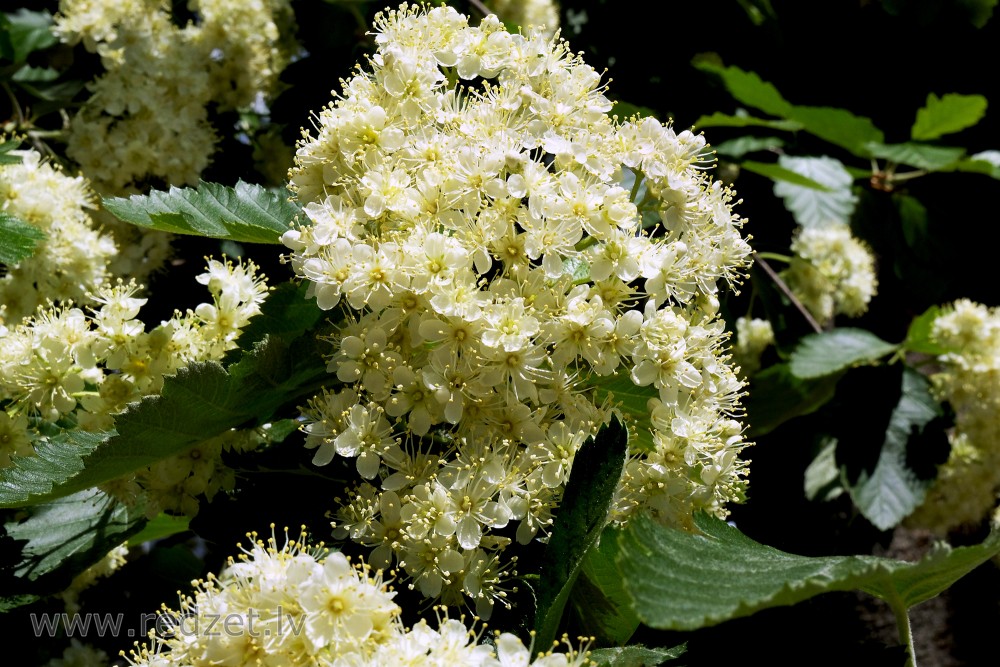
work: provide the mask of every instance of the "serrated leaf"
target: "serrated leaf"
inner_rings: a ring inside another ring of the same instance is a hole
[[[869,143],[867,147],[872,157],[884,159],[900,164],[904,164],[931,171],[943,170],[956,164],[965,154],[965,149],[958,147],[945,147],[909,142],[900,144],[889,144]]]
[[[652,437],[648,399],[660,397],[658,390],[652,386],[641,387],[634,384],[627,373],[619,373],[608,377],[595,377],[595,403],[601,404],[606,400],[617,406],[625,416],[631,428],[633,437],[629,438],[629,448],[632,453],[653,451],[655,448]]]
[[[33,255],[38,245],[46,239],[46,236],[39,228],[0,211],[0,264],[9,265],[14,265]],[[17,162],[21,162],[18,157]]]
[[[942,313],[941,309],[937,306],[932,306],[911,321],[903,347],[908,351],[936,356],[953,351],[934,340],[931,335],[934,322]]]
[[[756,73],[746,71],[734,66],[725,67],[705,60],[696,60],[693,64],[697,69],[719,76],[727,91],[737,100],[743,104],[755,108],[768,114],[780,117],[789,117],[792,107],[771,83],[763,81]]]
[[[278,286],[269,293],[260,307],[260,313],[252,317],[242,330],[236,342],[239,349],[249,349],[269,336],[277,336],[290,340],[298,337],[310,330],[324,317],[324,312],[317,307],[314,299],[305,297],[309,287],[307,282],[298,283],[288,282]],[[238,350],[234,350],[234,361],[238,356]]]
[[[196,189],[171,187],[168,192],[154,191],[147,195],[133,195],[128,198],[107,198],[103,200],[104,207],[121,220],[141,227],[175,233],[226,239],[237,242],[278,244],[280,236],[290,228],[290,224],[300,209],[285,197],[258,186],[241,181],[233,188],[213,183],[201,182]]]
[[[887,530],[897,525],[922,503],[932,480],[922,479],[907,465],[907,450],[912,438],[918,438],[930,422],[942,414],[942,410],[931,394],[929,382],[914,370],[907,368],[902,371],[902,384],[899,402],[892,413],[877,463],[870,475],[864,472],[848,489],[855,504],[865,517],[880,530]],[[946,438],[942,430],[939,437]]]
[[[48,82],[56,80],[60,74],[55,69],[49,68],[38,68],[30,66],[23,66],[14,73],[11,79],[17,82]]]
[[[805,497],[809,500],[829,501],[843,493],[844,489],[840,484],[841,475],[836,459],[836,451],[837,439],[827,437],[824,442],[819,452],[806,468],[804,476],[804,485]]]
[[[53,46],[58,40],[51,31],[52,17],[48,11],[32,11],[23,8],[6,16],[5,32],[9,38],[11,60],[15,62],[24,62],[32,52]]]
[[[847,224],[857,205],[857,198],[851,190],[852,177],[846,170],[840,161],[826,156],[818,157],[797,157],[784,155],[779,157],[779,165],[788,170],[799,174],[826,187],[828,191],[822,191],[788,182],[776,182],[774,186],[774,194],[784,200],[785,206],[793,216],[798,224],[804,227],[811,227],[834,223]]]
[[[749,394],[745,402],[748,416],[749,432],[751,437],[759,437],[768,433],[793,418],[813,413],[833,398],[839,375],[828,375],[815,379],[807,380],[794,376],[787,363],[774,365],[754,375],[751,381]]]
[[[575,626],[594,636],[599,644],[624,645],[632,636],[641,622],[632,610],[630,600],[622,587],[621,578],[616,565],[616,560],[619,550],[617,542],[618,532],[605,529],[597,543],[589,551],[584,559],[581,572],[569,598],[569,609],[577,622]]]
[[[775,182],[784,182],[822,192],[833,192],[831,188],[797,172],[786,168],[779,164],[750,161],[740,162],[741,169],[763,176]]]
[[[627,432],[624,425],[614,417],[610,424],[599,431],[596,437],[588,439],[576,454],[569,481],[566,486],[552,529],[552,533],[541,559],[541,578],[537,586],[535,628],[537,632],[535,646],[549,647],[556,637],[564,609],[587,554],[600,536],[607,522],[611,502],[620,480],[627,454]]]
[[[825,592],[863,590],[904,609],[931,598],[1000,551],[1000,531],[994,531],[981,545],[951,549],[943,546],[915,564],[871,556],[805,557],[788,553],[758,543],[717,518],[701,514],[694,518],[701,535],[665,527],[644,515],[632,520],[621,536],[622,552],[618,562],[625,586],[642,621],[655,629],[693,630],[774,607],[792,605]]]
[[[805,131],[842,148],[857,156],[868,157],[867,144],[884,142],[884,135],[869,118],[858,116],[844,109],[830,107],[794,106],[787,117],[801,124]]]
[[[727,156],[733,158],[740,158],[749,153],[781,148],[786,143],[778,137],[761,137],[745,136],[729,140],[713,146],[713,148],[717,154]]]
[[[162,539],[188,531],[191,517],[169,515],[161,513],[147,522],[139,532],[130,537],[127,543],[130,548],[139,546],[147,542]]]
[[[291,346],[281,339],[270,337],[227,368],[216,362],[196,362],[166,378],[160,395],[148,396],[130,406],[115,419],[115,431],[95,434],[71,431],[45,441],[36,448],[38,456],[17,458],[13,466],[0,470],[0,507],[18,507],[60,497],[107,482],[185,451],[196,444],[231,429],[257,425],[269,421],[280,407],[296,403],[304,396],[316,390],[326,375],[325,365],[312,340],[300,348]]]
[[[699,117],[693,125],[698,128],[713,127],[766,127],[772,129],[787,131],[794,131],[802,129],[802,124],[789,120],[762,119],[746,115],[731,115],[717,112],[710,115]]]
[[[126,541],[129,536],[138,530],[145,519],[141,506],[127,507],[98,489],[90,489],[32,508],[29,516],[26,520],[4,524],[7,533],[13,540],[26,542],[21,551],[21,560],[11,569],[16,577],[35,580],[65,566],[70,572],[81,571],[104,557],[110,550]]]
[[[944,135],[957,132],[977,124],[985,114],[988,104],[986,98],[980,95],[947,94],[941,97],[931,93],[927,97],[925,106],[917,111],[916,119],[911,131],[911,137],[916,140],[932,140]]]
[[[836,373],[856,365],[870,364],[898,349],[897,345],[884,341],[867,330],[854,328],[838,328],[830,331],[810,334],[803,337],[792,353],[789,366],[792,373],[797,377],[805,379],[815,378]]]
[[[665,662],[679,658],[686,652],[686,643],[670,649],[650,648],[639,645],[598,649],[590,651],[589,657],[596,667],[655,667]]]

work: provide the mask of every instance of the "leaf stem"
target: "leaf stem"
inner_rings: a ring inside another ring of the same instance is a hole
[[[823,329],[817,321],[794,294],[785,282],[775,270],[757,252],[753,252],[753,256],[754,260],[775,284],[778,288],[789,300],[792,304],[803,316],[813,330],[817,333],[821,333]]]
[[[906,645],[908,659],[905,667],[917,667],[914,642],[912,629],[906,605],[903,601],[894,587],[890,586],[888,589],[892,591],[892,595],[884,598],[894,613],[900,640],[900,642]]]
[[[758,252],[757,255],[760,258],[773,260],[782,262],[786,264],[790,264],[792,260],[790,256],[777,253],[767,252]]]
[[[469,0],[469,5],[473,8],[478,12],[484,17],[488,16],[494,13],[488,8],[479,0]]]

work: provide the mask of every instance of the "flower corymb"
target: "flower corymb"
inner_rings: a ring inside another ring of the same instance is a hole
[[[492,15],[475,27],[454,9],[403,7],[376,18],[378,50],[319,115],[299,146],[290,183],[309,220],[283,237],[293,267],[323,310],[339,309],[345,320],[331,350],[329,369],[343,385],[315,398],[306,409],[308,445],[316,449],[315,464],[329,463],[335,455],[354,458],[363,481],[338,511],[337,531],[375,549],[381,568],[396,564],[424,594],[453,604],[472,597],[484,616],[504,596],[512,565],[501,553],[512,540],[545,539],[577,449],[607,421],[616,405],[602,385],[619,377],[649,398],[649,408],[630,425],[651,445],[633,448],[616,500],[613,519],[624,522],[639,507],[650,507],[666,523],[685,527],[697,509],[725,516],[725,503],[741,499],[745,488],[740,398],[743,386],[728,362],[723,321],[718,316],[717,284],[739,282],[751,251],[740,232],[743,220],[731,210],[734,193],[705,174],[713,159],[702,137],[649,118],[617,119],[599,74],[559,40],[533,30],[513,35]]]

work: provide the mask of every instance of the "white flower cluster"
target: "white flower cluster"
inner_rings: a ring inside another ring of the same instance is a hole
[[[639,507],[652,507],[666,523],[686,526],[697,509],[725,516],[725,503],[742,498],[745,482],[739,402],[743,386],[726,359],[724,323],[717,317],[717,282],[739,280],[751,249],[740,235],[741,219],[730,210],[733,193],[704,174],[710,158],[703,138],[648,118],[618,122],[597,73],[560,42],[533,31],[510,35],[494,15],[474,27],[452,8],[403,8],[376,17],[378,51],[316,120],[316,132],[302,140],[290,178],[309,222],[283,235],[294,266],[324,311],[340,305],[346,320],[328,365],[343,387],[315,398],[306,409],[308,446],[317,449],[314,462],[322,466],[338,455],[355,459],[362,483],[339,513],[337,530],[375,549],[374,560],[383,568],[395,560],[421,592],[454,605],[471,596],[483,617],[506,595],[502,584],[512,566],[499,553],[511,542],[545,538],[577,449],[609,419],[612,406],[599,386],[615,375],[649,390],[652,450],[629,460],[613,518],[622,522]]]
[[[952,405],[956,414],[956,425],[951,437],[951,451],[948,461],[939,468],[938,476],[924,503],[910,519],[911,523],[943,533],[960,526],[976,524],[989,515],[997,503],[1000,486],[1000,308],[992,308],[964,299],[955,302],[935,320],[931,333],[932,339],[951,351],[938,357],[942,369],[932,377],[938,396]]]
[[[553,36],[559,28],[559,8],[554,0],[492,0],[489,5],[505,23],[512,23],[526,28],[530,26],[538,28],[544,28],[546,36]]]
[[[209,161],[217,138],[206,113],[208,104],[214,102],[223,110],[249,105],[258,93],[267,95],[288,58],[288,39],[282,40],[280,27],[290,28],[291,10],[287,0],[201,0],[190,3],[200,20],[182,27],[174,25],[164,3],[158,0],[62,0],[54,31],[67,43],[83,41],[87,49],[100,54],[106,72],[91,85],[92,95],[71,123],[67,152],[102,192],[121,193],[146,186],[154,178],[173,185],[194,184]]]
[[[45,234],[45,239],[39,243],[31,257],[6,268],[6,274],[0,277],[0,323],[16,324],[46,302],[85,301],[89,295],[104,286],[108,279],[108,264],[116,251],[115,243],[110,236],[101,232],[93,222],[87,210],[96,207],[95,198],[84,178],[68,176],[50,163],[42,161],[38,152],[31,150],[22,152],[22,162],[0,165],[0,211],[36,227]]]
[[[545,653],[533,659],[529,648],[511,633],[496,634],[494,646],[478,643],[483,632],[471,630],[462,621],[440,615],[437,629],[422,620],[410,629],[400,622],[401,607],[394,602],[395,592],[382,580],[382,574],[351,563],[343,554],[307,544],[304,532],[297,541],[287,542],[279,548],[274,537],[265,542],[251,535],[255,543],[217,577],[198,582],[196,594],[181,599],[179,611],[167,611],[158,626],[169,626],[169,631],[150,635],[150,644],[131,652],[130,665],[165,667],[173,665],[264,665],[332,667],[381,667],[389,665],[496,667],[579,667],[587,661],[587,652]]]
[[[83,591],[91,587],[100,579],[108,577],[124,565],[129,552],[127,544],[123,543],[110,551],[99,561],[77,575],[66,589],[60,595],[65,604],[66,612],[70,614],[78,613],[80,609],[79,596]]]
[[[749,377],[760,369],[760,361],[762,353],[775,342],[775,338],[773,328],[769,320],[746,316],[738,318],[735,324],[737,337],[733,352],[733,360],[741,369],[743,375]]]
[[[133,282],[104,286],[93,299],[97,306],[90,315],[72,304],[42,309],[19,325],[0,332],[0,407],[0,464],[9,465],[11,454],[31,455],[31,421],[56,422],[69,415],[82,429],[94,431],[111,428],[115,416],[131,402],[160,391],[164,377],[195,361],[217,359],[234,346],[241,329],[258,310],[268,290],[252,263],[236,264],[209,259],[208,270],[197,278],[212,293],[212,303],[203,303],[193,311],[178,313],[149,332],[137,317],[146,299],[135,297],[139,287]],[[223,448],[243,449],[260,442],[250,434],[227,434],[141,473],[138,483],[155,497],[147,508],[152,514],[161,509],[189,512],[197,507],[193,497],[228,485],[218,457]],[[112,490],[125,499],[134,496],[134,482],[123,482]]]
[[[807,309],[818,319],[826,323],[840,313],[854,318],[864,313],[877,288],[875,261],[871,251],[863,242],[853,237],[848,226],[836,223],[826,225],[800,228],[790,245],[794,256],[788,269],[782,273],[782,277]]]
[[[73,637],[70,644],[59,658],[53,658],[42,667],[105,667],[110,663],[108,655],[103,651],[92,646],[81,642]]]

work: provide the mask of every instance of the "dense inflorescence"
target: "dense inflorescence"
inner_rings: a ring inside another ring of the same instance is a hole
[[[960,526],[977,524],[989,515],[997,504],[1000,487],[1000,442],[997,438],[1000,409],[1000,308],[991,308],[963,299],[950,304],[934,322],[931,332],[932,339],[950,351],[937,357],[941,367],[932,377],[938,398],[951,404],[956,414],[956,425],[950,436],[951,452],[948,461],[939,468],[938,477],[923,503],[909,522],[943,533]]]
[[[199,664],[228,665],[262,664],[287,666],[355,667],[401,665],[501,667],[507,665],[546,667],[578,667],[586,661],[586,651],[544,652],[537,657],[512,633],[496,633],[492,645],[481,643],[483,631],[468,628],[464,618],[452,619],[440,612],[436,629],[424,620],[409,629],[402,624],[395,593],[379,572],[351,563],[342,553],[325,550],[322,544],[310,547],[303,532],[299,539],[279,546],[273,537],[266,542],[257,539],[219,575],[198,582],[196,594],[182,598],[178,610],[164,610],[147,646],[140,647],[131,654],[130,664],[157,667]],[[212,630],[222,617],[227,625]]]
[[[876,292],[877,282],[874,257],[867,245],[853,236],[848,226],[838,223],[820,226],[800,228],[792,242],[791,249],[794,254],[790,267],[782,274],[789,286],[807,309],[818,319],[825,322],[840,314],[855,317],[863,315]]]
[[[494,15],[475,26],[447,6],[427,10],[405,6],[375,18],[377,51],[318,118],[299,146],[290,184],[309,220],[283,237],[296,273],[307,281],[319,307],[343,313],[341,333],[333,339],[329,368],[341,383],[307,405],[307,446],[317,449],[313,463],[324,466],[337,455],[354,459],[363,481],[337,511],[336,533],[373,548],[372,563],[385,569],[396,562],[414,587],[451,605],[472,597],[484,617],[505,595],[513,564],[503,553],[509,543],[545,539],[578,447],[610,419],[614,404],[598,386],[614,376],[648,389],[650,412],[632,428],[645,431],[652,451],[633,451],[615,500],[613,521],[625,521],[639,508],[650,507],[663,522],[686,527],[699,509],[724,517],[726,503],[742,499],[746,480],[739,402],[743,386],[728,362],[724,325],[718,314],[717,283],[739,281],[750,251],[731,206],[734,193],[705,174],[712,160],[703,138],[648,118],[614,118],[599,75],[561,41],[532,30],[510,35]]]

